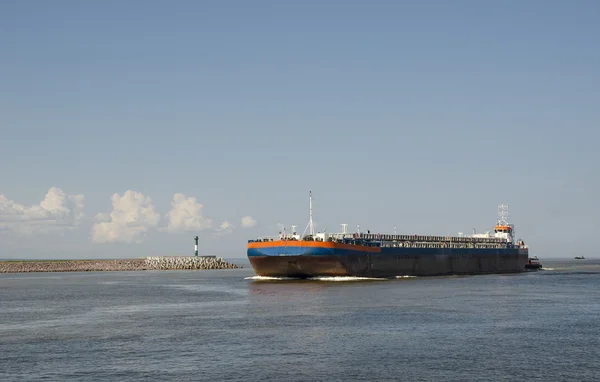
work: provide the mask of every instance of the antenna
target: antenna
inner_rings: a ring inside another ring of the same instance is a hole
[[[347,233],[347,225],[349,224],[341,224],[342,228],[342,233],[345,234]]]
[[[502,204],[498,206],[498,213],[499,217],[498,224],[501,225],[508,225],[508,219],[509,215],[508,210],[509,205]]]

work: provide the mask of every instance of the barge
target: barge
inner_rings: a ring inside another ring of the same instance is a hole
[[[346,276],[380,278],[390,278],[402,276],[426,276],[513,273],[525,271],[529,258],[528,248],[522,239],[514,239],[514,225],[508,223],[508,206],[501,204],[498,209],[499,217],[493,231],[479,234],[451,236],[419,235],[361,232],[359,226],[355,232],[348,232],[346,224],[342,224],[342,231],[338,233],[315,232],[313,220],[312,201],[312,192],[309,192],[309,222],[304,233],[300,236],[293,225],[291,233],[286,233],[285,229],[275,237],[264,237],[248,240],[247,247],[247,256],[256,274],[260,276],[276,277],[307,278],[327,276]]]

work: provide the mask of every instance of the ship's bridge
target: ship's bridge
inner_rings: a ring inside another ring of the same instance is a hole
[[[513,242],[513,229],[512,225],[504,224],[497,224],[494,231],[495,232],[494,236],[498,238],[502,238],[505,239],[510,242]]]
[[[496,233],[512,233],[513,231],[513,227],[510,225],[496,225],[495,230]]]

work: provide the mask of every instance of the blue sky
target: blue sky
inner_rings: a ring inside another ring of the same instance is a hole
[[[594,253],[600,177],[599,131],[600,119],[600,4],[595,1],[419,1],[407,2],[391,1],[112,1],[88,2],[58,0],[51,2],[4,1],[0,5],[0,189],[0,258],[140,257],[149,254],[182,254],[193,251],[193,236],[200,235],[200,252],[244,258],[246,240],[257,235],[277,234],[277,223],[305,227],[308,221],[308,190],[313,190],[317,228],[338,231],[340,222],[374,231],[443,234],[489,230],[495,222],[497,204],[508,203],[517,232],[540,258]],[[174,194],[182,194],[171,228],[167,230]],[[110,217],[113,193],[123,198],[118,203],[120,213]],[[243,228],[241,218],[247,216],[256,223]],[[93,241],[94,225],[104,223],[102,230]],[[128,219],[138,221],[134,228],[124,223]],[[49,198],[38,207],[52,186]]]

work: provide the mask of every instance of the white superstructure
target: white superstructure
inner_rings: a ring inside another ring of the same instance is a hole
[[[502,204],[498,206],[498,220],[494,229],[494,232],[492,233],[488,231],[484,233],[473,233],[472,237],[477,238],[501,238],[506,240],[506,241],[514,244],[514,225],[508,223],[508,219],[509,215],[508,210],[508,205]]]
[[[291,226],[291,233],[287,233],[284,227],[277,237],[267,237],[259,238],[259,241],[285,240],[298,241],[306,240],[315,241],[328,241],[343,242],[347,240],[371,240],[396,246],[396,242],[411,242],[410,246],[423,244],[426,248],[437,244],[430,244],[437,241],[442,249],[451,242],[452,247],[461,246],[469,247],[471,245],[480,246],[515,245],[514,232],[514,225],[508,222],[508,205],[502,204],[498,206],[498,219],[493,232],[477,233],[474,228],[472,235],[464,235],[461,231],[457,237],[449,236],[414,235],[398,235],[394,226],[394,235],[388,234],[368,233],[361,233],[358,225],[356,232],[348,232],[347,224],[341,224],[342,232],[330,233],[325,230],[316,233],[313,218],[312,192],[309,192],[309,221],[302,235],[297,233],[295,224]],[[527,248],[522,240],[517,240],[516,247]]]

